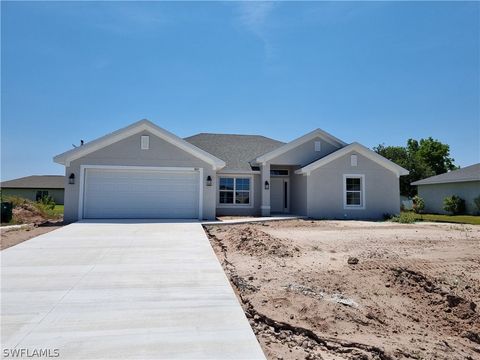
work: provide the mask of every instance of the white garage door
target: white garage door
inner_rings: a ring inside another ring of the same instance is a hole
[[[87,168],[85,174],[83,206],[83,217],[87,219],[100,218],[198,218],[199,204],[199,175],[197,171],[171,170],[103,169]]]

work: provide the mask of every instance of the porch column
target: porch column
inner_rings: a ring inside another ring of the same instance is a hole
[[[261,188],[262,186],[261,195],[262,193],[261,200],[262,198],[261,205],[261,215],[264,216],[270,216],[270,189],[265,189],[265,182],[268,182],[270,188],[271,184],[270,177],[270,164],[268,163],[263,163],[261,166]]]

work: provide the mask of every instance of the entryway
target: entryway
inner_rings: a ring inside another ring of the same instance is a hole
[[[271,213],[289,213],[290,209],[290,198],[289,179],[281,177],[272,177],[271,180],[270,196],[271,206]]]

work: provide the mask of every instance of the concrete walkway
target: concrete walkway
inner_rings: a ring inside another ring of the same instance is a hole
[[[0,252],[2,271],[1,331],[2,355],[6,349],[50,349],[52,355],[57,348],[61,359],[263,359],[265,358],[228,281],[199,223],[141,221],[77,222]]]

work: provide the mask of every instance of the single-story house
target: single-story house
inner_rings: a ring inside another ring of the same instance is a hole
[[[465,200],[466,212],[472,214],[477,214],[478,210],[473,200],[480,196],[480,163],[431,177],[411,183],[418,187],[418,195],[425,200],[425,211],[431,213],[445,214],[447,213],[443,208],[443,202],[445,198],[454,195],[458,196]]]
[[[2,192],[2,196],[16,196],[34,201],[37,201],[44,196],[51,196],[56,204],[64,204],[65,175],[34,175],[33,176],[29,176],[2,182],[0,183],[0,187]]]
[[[182,139],[147,120],[142,120],[54,157],[54,161],[65,166],[66,181],[64,221],[71,222],[81,219],[114,218],[186,218],[213,219],[221,215],[249,215],[292,214],[320,218],[363,219],[398,213],[400,208],[399,177],[408,174],[406,170],[358,143],[348,144],[328,133],[318,129],[287,143],[256,135],[235,135],[202,133]]]

